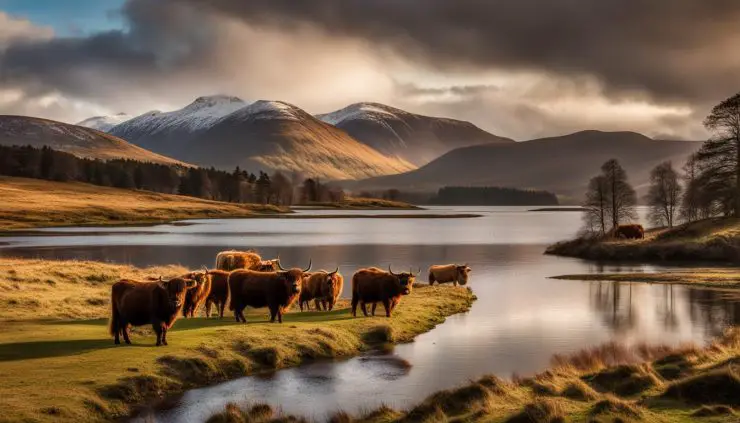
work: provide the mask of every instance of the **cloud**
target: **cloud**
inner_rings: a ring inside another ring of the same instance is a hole
[[[197,96],[220,93],[240,96],[246,100],[271,99],[288,101],[315,113],[330,111],[356,101],[378,101],[417,112],[469,120],[497,134],[523,139],[585,129],[631,129],[655,135],[687,138],[704,137],[700,118],[711,105],[737,91],[740,57],[735,53],[740,34],[735,27],[740,18],[740,4],[733,0],[698,1],[614,0],[423,0],[320,0],[310,1],[276,0],[127,0],[120,11],[122,29],[64,37],[55,36],[51,30],[0,13],[0,113],[25,113],[74,122],[95,114],[125,112],[136,115],[153,109],[168,110],[181,107]]]

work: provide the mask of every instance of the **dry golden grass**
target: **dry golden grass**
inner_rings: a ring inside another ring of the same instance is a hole
[[[265,213],[276,213],[284,210],[278,207],[217,202],[190,197],[104,187],[74,182],[64,183],[24,178],[0,177],[0,196],[3,200],[3,206],[0,210],[0,230],[5,230],[55,226],[94,225],[114,225],[163,222],[184,219],[205,218],[249,217]]]
[[[185,389],[202,386],[260,371],[297,365],[305,360],[355,355],[380,343],[408,342],[442,322],[447,316],[468,310],[475,298],[470,291],[462,288],[420,286],[403,299],[393,317],[352,318],[344,300],[331,312],[298,312],[295,308],[284,317],[284,324],[269,324],[265,309],[251,310],[247,313],[248,324],[238,324],[232,319],[178,319],[169,337],[169,347],[155,347],[151,328],[145,326],[135,330],[131,346],[115,346],[107,330],[110,285],[120,277],[171,276],[187,270],[176,265],[141,269],[129,266],[89,262],[0,259],[0,411],[0,421],[69,421],[79,422],[106,421],[127,415],[133,405]]]
[[[309,206],[321,209],[321,208],[332,209],[419,209],[421,208],[411,204],[399,201],[395,201],[372,198],[356,197],[348,197],[340,202],[316,202],[305,204]]]
[[[639,240],[623,240],[592,238],[581,238],[557,243],[548,247],[545,253],[556,255],[576,257],[597,260],[699,261],[709,261],[737,263],[740,259],[740,218],[714,218],[682,225],[669,229],[655,229],[646,232],[645,239]]]

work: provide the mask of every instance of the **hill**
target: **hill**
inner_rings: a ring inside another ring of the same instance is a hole
[[[515,142],[510,139],[497,136],[489,133],[468,122],[451,119],[425,116],[411,113],[385,105],[376,103],[357,103],[337,111],[317,116],[318,118],[343,130],[356,139],[386,155],[400,157],[418,166],[423,165],[456,148],[482,144],[507,144]]]
[[[107,160],[112,159],[130,159],[145,162],[168,164],[183,164],[182,162],[160,155],[131,144],[117,137],[90,128],[44,119],[22,116],[1,115],[0,120],[0,145],[9,146],[17,145],[22,146],[30,145],[38,148],[47,146],[53,149],[73,154],[79,157]]]
[[[404,174],[374,178],[347,185],[355,189],[380,189],[397,188],[402,190],[435,191],[443,186],[495,186],[552,191],[567,202],[580,201],[590,178],[599,172],[600,166],[610,158],[617,158],[628,173],[630,182],[641,195],[647,187],[650,170],[661,161],[672,160],[679,168],[688,156],[700,148],[700,142],[654,140],[637,133],[629,132],[614,132],[584,131],[568,135],[507,144],[490,144],[456,149],[418,169]]]
[[[413,165],[401,159],[386,156],[354,139],[341,130],[319,120],[297,107],[283,102],[263,100],[248,104],[235,97],[202,97],[183,109],[167,113],[153,112],[130,120],[113,128],[112,133],[140,146],[193,163],[230,170],[237,166],[252,170],[276,170],[301,173],[326,179],[356,179],[398,173],[414,169]]]
[[[76,125],[95,129],[103,132],[107,132],[115,126],[131,119],[130,115],[123,113],[119,113],[115,115],[97,116],[89,118],[77,123]]]
[[[274,213],[282,210],[276,207],[245,204],[226,203],[183,196],[97,186],[75,182],[55,182],[33,179],[0,176],[0,196],[4,201],[4,207],[0,211],[0,230],[55,226],[100,225],[115,225],[139,223],[154,223],[185,219],[232,217],[246,217],[265,212]]]

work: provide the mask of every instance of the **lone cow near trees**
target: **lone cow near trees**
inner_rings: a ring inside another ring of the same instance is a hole
[[[472,269],[466,264],[462,265],[453,264],[443,265],[434,265],[429,268],[429,274],[428,276],[429,284],[432,285],[436,282],[440,284],[453,282],[454,286],[461,285],[466,285],[468,281],[468,276]]]
[[[175,278],[167,281],[162,280],[154,282],[141,282],[130,280],[122,280],[113,284],[111,292],[111,303],[112,311],[109,328],[111,334],[115,339],[115,344],[120,344],[120,336],[122,335],[126,344],[131,344],[128,331],[129,325],[138,326],[151,324],[157,337],[156,346],[167,345],[167,332],[173,325],[182,311],[187,293],[197,285],[196,281],[180,278]]]
[[[370,268],[358,270],[352,277],[352,315],[356,318],[356,309],[359,303],[364,315],[368,316],[366,305],[368,303],[372,303],[374,309],[377,302],[382,302],[386,312],[386,317],[390,317],[393,310],[398,304],[403,295],[408,295],[412,292],[414,280],[417,275],[412,272],[394,274],[390,266],[387,272],[377,268]]]
[[[629,224],[627,225],[619,225],[614,232],[615,238],[636,239],[644,239],[644,229],[642,225],[638,224]]]
[[[235,270],[229,276],[228,280],[230,296],[230,310],[233,310],[236,320],[246,323],[246,319],[243,312],[247,306],[255,308],[267,307],[270,312],[270,321],[274,323],[276,316],[282,324],[282,313],[298,299],[301,291],[302,277],[311,269],[311,261],[306,269],[295,268],[287,270],[282,268],[278,263],[280,271],[276,272],[262,272],[250,270]]]

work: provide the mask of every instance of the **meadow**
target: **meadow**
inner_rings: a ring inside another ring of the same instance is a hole
[[[110,285],[120,278],[169,277],[184,273],[187,269],[177,266],[144,268],[95,262],[0,259],[0,372],[3,382],[0,386],[0,421],[81,422],[105,421],[129,415],[138,406],[167,395],[262,371],[297,365],[308,360],[351,356],[389,344],[407,342],[444,321],[447,316],[468,310],[475,298],[470,291],[462,288],[420,286],[402,301],[393,317],[352,318],[345,302],[332,312],[289,312],[282,324],[267,324],[267,310],[249,310],[247,324],[238,324],[231,318],[178,319],[169,337],[170,346],[154,347],[154,334],[148,326],[135,329],[132,346],[115,346],[107,330]]]

